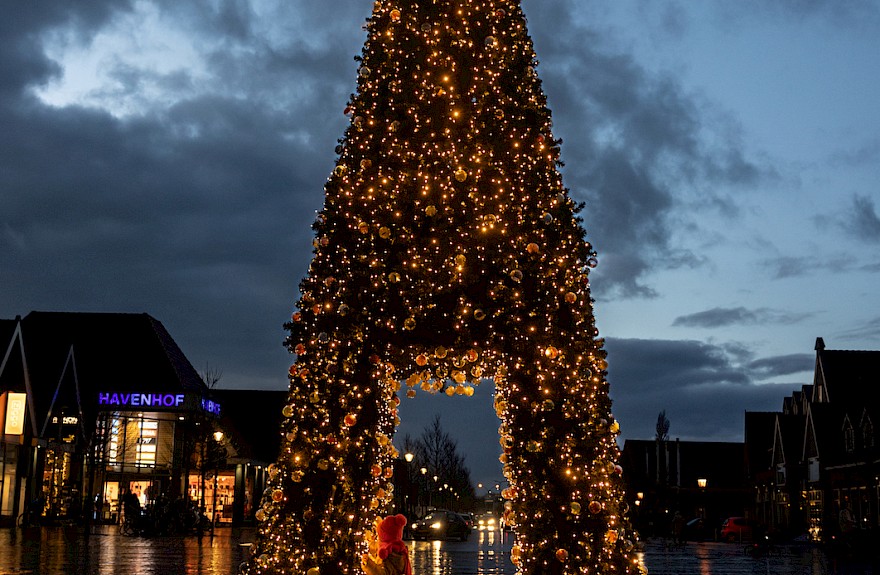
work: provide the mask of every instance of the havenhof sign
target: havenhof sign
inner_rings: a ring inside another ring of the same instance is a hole
[[[183,408],[186,394],[162,393],[142,393],[120,392],[98,392],[98,405],[110,407],[165,408]]]

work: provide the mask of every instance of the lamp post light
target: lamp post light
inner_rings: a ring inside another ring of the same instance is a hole
[[[706,490],[708,483],[707,478],[698,478],[697,483],[700,493],[700,516],[705,519],[707,515],[706,506]]]
[[[427,474],[428,471],[426,467],[421,467],[420,472],[422,476],[421,484],[423,485],[425,491],[428,491]],[[422,499],[423,510],[422,516],[427,511],[427,507],[429,504],[426,505],[425,499],[423,494]]]

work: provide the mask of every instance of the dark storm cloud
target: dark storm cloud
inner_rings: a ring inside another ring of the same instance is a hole
[[[623,438],[651,439],[658,412],[665,410],[671,422],[670,436],[694,440],[742,441],[744,411],[775,411],[780,409],[784,398],[807,381],[786,384],[756,384],[755,380],[774,375],[789,375],[804,371],[800,364],[810,365],[807,356],[785,356],[755,360],[752,354],[737,345],[732,346],[682,340],[650,340],[609,338],[607,342],[610,382],[615,416],[621,421]]]
[[[756,379],[761,379],[802,373],[811,371],[815,363],[815,356],[811,354],[790,354],[786,355],[758,359],[749,363],[748,368]]]
[[[657,340],[608,338],[607,348],[609,352],[610,376],[619,387],[625,387],[628,392],[641,392],[659,388],[682,391],[709,385],[744,385],[749,383],[749,377],[738,363],[741,358],[740,351],[699,341],[685,340]]]
[[[538,68],[556,120],[556,133],[564,139],[565,181],[576,197],[586,197],[585,225],[603,260],[597,289],[625,297],[650,297],[656,295],[646,279],[652,271],[663,268],[696,267],[705,263],[700,255],[676,245],[674,230],[698,225],[699,210],[732,205],[723,195],[704,192],[716,185],[752,186],[770,171],[749,161],[735,123],[698,97],[688,93],[670,76],[650,74],[625,53],[602,50],[616,45],[612,31],[579,25],[570,15],[581,12],[576,2],[558,2],[524,6],[542,65]],[[671,26],[676,22],[673,14],[671,22],[661,18],[661,26]],[[567,21],[572,25],[558,27],[560,21]]]
[[[220,4],[214,17],[198,18],[214,8],[194,3],[174,3],[172,18],[192,18],[207,50],[207,88],[183,71],[163,75],[116,60],[108,71],[114,82],[113,93],[91,95],[98,100],[127,98],[145,107],[136,115],[121,120],[103,111],[74,106],[55,108],[38,101],[31,91],[61,72],[45,55],[45,43],[61,37],[83,44],[114,17],[113,9],[98,3],[72,4],[65,11],[34,5],[14,3],[13,18],[3,18],[2,50],[0,59],[7,95],[0,105],[5,140],[0,152],[0,267],[4,270],[0,301],[26,301],[31,309],[119,311],[147,311],[164,322],[198,366],[205,361],[224,371],[226,386],[284,387],[283,323],[297,297],[296,286],[308,266],[314,211],[320,208],[322,182],[332,167],[334,142],[344,129],[342,110],[355,79],[353,54],[361,40],[354,34],[346,39],[352,51],[339,54],[341,25],[323,28],[324,45],[301,41],[310,19],[329,16],[330,7],[304,8],[301,15],[287,15],[301,33],[279,43],[240,44],[254,32],[253,14],[242,4]],[[176,102],[167,107],[142,97],[151,85],[174,95]],[[3,317],[27,313],[30,309],[3,309]],[[212,29],[229,35],[217,43],[208,35]]]
[[[674,326],[712,328],[724,327],[734,325],[749,325],[775,323],[790,324],[797,323],[811,316],[813,314],[798,314],[765,308],[749,309],[741,306],[734,308],[715,308],[675,318],[672,324]]]
[[[114,12],[128,10],[130,2],[110,0],[96,0],[88,2],[72,4],[58,3],[5,2],[3,6],[3,16],[0,20],[0,96],[8,103],[7,98],[15,98],[24,87],[43,82],[60,72],[59,67],[46,56],[39,46],[35,46],[36,35],[54,27],[63,26],[74,36],[88,38],[93,30],[101,26]]]

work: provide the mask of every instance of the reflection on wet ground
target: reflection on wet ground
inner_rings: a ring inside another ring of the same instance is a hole
[[[467,542],[439,541],[409,541],[413,573],[420,575],[474,575],[478,574],[497,575],[512,575],[517,571],[510,560],[509,554],[513,541],[513,534],[494,531],[473,532]]]
[[[0,575],[117,575],[236,575],[241,562],[247,558],[254,535],[254,529],[221,529],[212,537],[160,537],[149,539],[122,536],[114,526],[100,528],[87,537],[81,529],[45,528],[32,530],[0,529]],[[789,545],[776,547],[767,555],[754,557],[744,552],[744,545],[721,543],[690,543],[682,547],[667,547],[662,540],[648,540],[641,556],[651,575],[880,575],[876,559],[854,561],[827,556],[822,549],[806,545]],[[494,532],[473,532],[468,541],[408,541],[414,575],[515,575],[517,571],[510,560],[513,534]]]
[[[248,549],[247,543],[253,539],[253,532],[234,529],[217,530],[215,537],[166,537],[147,539],[120,535],[116,526],[101,526],[87,536],[82,528],[62,528],[0,529],[0,575],[15,574],[43,575],[116,575],[123,573],[130,575],[234,575],[243,559],[247,557]]]

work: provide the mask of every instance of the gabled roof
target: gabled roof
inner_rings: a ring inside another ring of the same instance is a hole
[[[107,313],[32,312],[20,321],[29,379],[32,385],[38,431],[47,417],[51,406],[77,411],[79,402],[84,410],[91,410],[97,403],[97,394],[102,391],[206,392],[207,388],[196,371],[161,323],[147,314]],[[4,373],[2,385],[11,384]],[[95,413],[87,413],[85,419],[91,421]]]
[[[848,406],[861,404],[866,396],[872,396],[880,387],[880,351],[836,350],[824,349],[824,342],[819,338],[816,348],[817,353],[814,385],[813,402],[821,401]]]
[[[812,403],[809,407],[806,423],[806,432],[804,438],[804,460],[813,457],[820,457],[826,467],[839,459],[843,451],[844,445],[842,426],[846,410],[836,405],[824,403]]]
[[[802,455],[804,431],[806,422],[806,416],[794,414],[779,414],[775,422],[773,456],[774,464],[797,464],[800,460]]]

